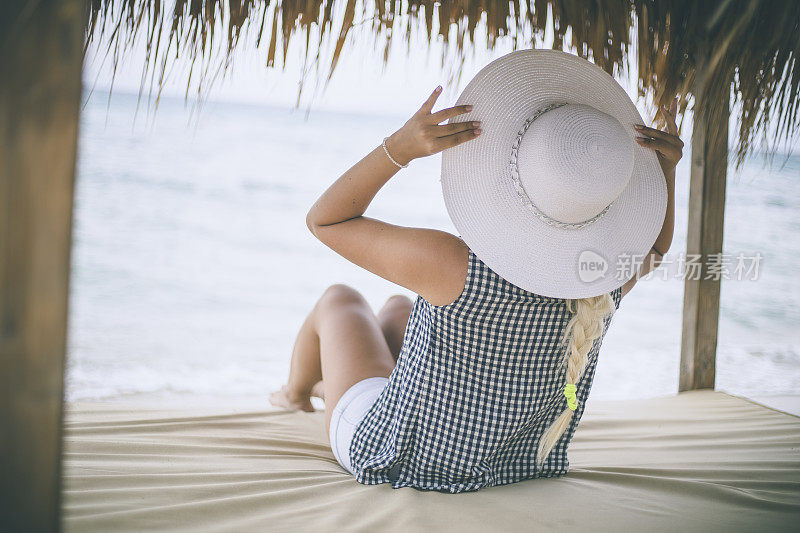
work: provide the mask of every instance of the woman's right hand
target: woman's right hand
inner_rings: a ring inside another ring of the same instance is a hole
[[[392,157],[401,164],[406,164],[414,159],[431,155],[475,138],[482,132],[479,121],[455,122],[444,124],[439,124],[448,119],[471,111],[472,105],[461,105],[448,108],[432,113],[431,111],[442,90],[439,85],[428,98],[419,110],[398,130],[391,135],[386,141],[387,148]]]
[[[661,105],[659,109],[665,123],[665,131],[640,125],[633,126],[642,137],[636,137],[636,142],[642,146],[649,148],[655,151],[665,176],[674,176],[676,166],[682,157],[684,144],[679,136],[676,122],[677,106],[677,97],[671,101],[669,108]]]

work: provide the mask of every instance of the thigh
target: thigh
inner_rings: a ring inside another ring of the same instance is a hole
[[[391,352],[396,360],[401,350],[405,333],[409,319],[414,303],[411,299],[404,295],[392,295],[376,315]]]
[[[325,423],[328,432],[331,414],[338,401],[347,389],[361,380],[372,377],[388,377],[394,368],[395,362],[377,319],[368,303],[359,292],[345,285],[335,285],[329,288],[317,304],[316,315],[316,328],[320,342],[320,355],[325,397],[326,412]]]

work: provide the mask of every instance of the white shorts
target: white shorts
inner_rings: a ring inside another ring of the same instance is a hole
[[[331,448],[335,457],[342,467],[355,476],[351,466],[349,451],[355,429],[382,392],[389,380],[385,377],[372,377],[360,381],[350,387],[341,397],[337,403],[331,415],[329,436]]]

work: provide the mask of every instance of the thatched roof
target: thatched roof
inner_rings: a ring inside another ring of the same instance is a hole
[[[683,113],[688,103],[700,97],[706,102],[724,101],[725,92],[733,89],[731,103],[740,110],[736,149],[737,163],[741,163],[759,138],[768,146],[781,139],[789,140],[797,133],[800,98],[800,2],[793,0],[722,0],[715,2],[692,0],[399,0],[346,0],[342,24],[334,28],[334,3],[338,12],[345,0],[267,1],[263,0],[90,0],[88,38],[117,60],[140,39],[146,40],[147,56],[142,85],[161,87],[172,63],[178,58],[191,61],[190,76],[206,79],[219,68],[224,70],[244,31],[255,31],[257,47],[266,49],[266,67],[274,67],[277,53],[285,60],[290,39],[298,32],[305,38],[305,54],[320,67],[320,47],[312,36],[319,32],[322,46],[334,45],[328,69],[329,80],[342,53],[347,53],[349,35],[379,42],[386,62],[390,41],[399,34],[408,41],[413,31],[425,31],[429,43],[439,39],[463,57],[477,39],[485,39],[490,49],[502,37],[513,39],[515,48],[533,47],[531,35],[542,36],[549,20],[554,30],[553,48],[563,48],[590,59],[613,75],[626,71],[630,59],[638,64],[639,95],[651,97],[658,104],[667,102],[673,95],[679,96]],[[697,69],[709,74],[703,95],[693,94]],[[225,41],[223,58],[215,61],[212,52],[222,30]],[[455,44],[449,41],[454,28]],[[434,18],[438,33],[434,34]]]

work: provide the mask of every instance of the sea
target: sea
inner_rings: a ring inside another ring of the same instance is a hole
[[[74,221],[66,389],[67,400],[107,400],[131,397],[264,397],[285,382],[295,335],[312,306],[328,285],[342,282],[358,289],[376,311],[391,294],[416,295],[349,262],[315,239],[305,226],[305,214],[319,195],[337,178],[407,120],[406,114],[382,115],[208,101],[199,109],[180,98],[162,97],[154,114],[132,93],[87,91],[82,104]],[[770,167],[758,153],[739,170],[730,169],[727,181],[723,263],[730,260],[730,272],[722,277],[716,389],[744,396],[800,393],[800,156],[776,155]],[[679,275],[662,266],[651,279],[641,280],[621,304],[601,349],[591,399],[633,399],[675,394],[678,384],[684,283]],[[447,215],[440,188],[440,155],[414,161],[379,192],[366,214],[397,224],[455,231]],[[690,146],[676,173],[676,232],[670,254],[678,265],[686,245]],[[748,260],[748,276],[734,276],[736,263]]]

